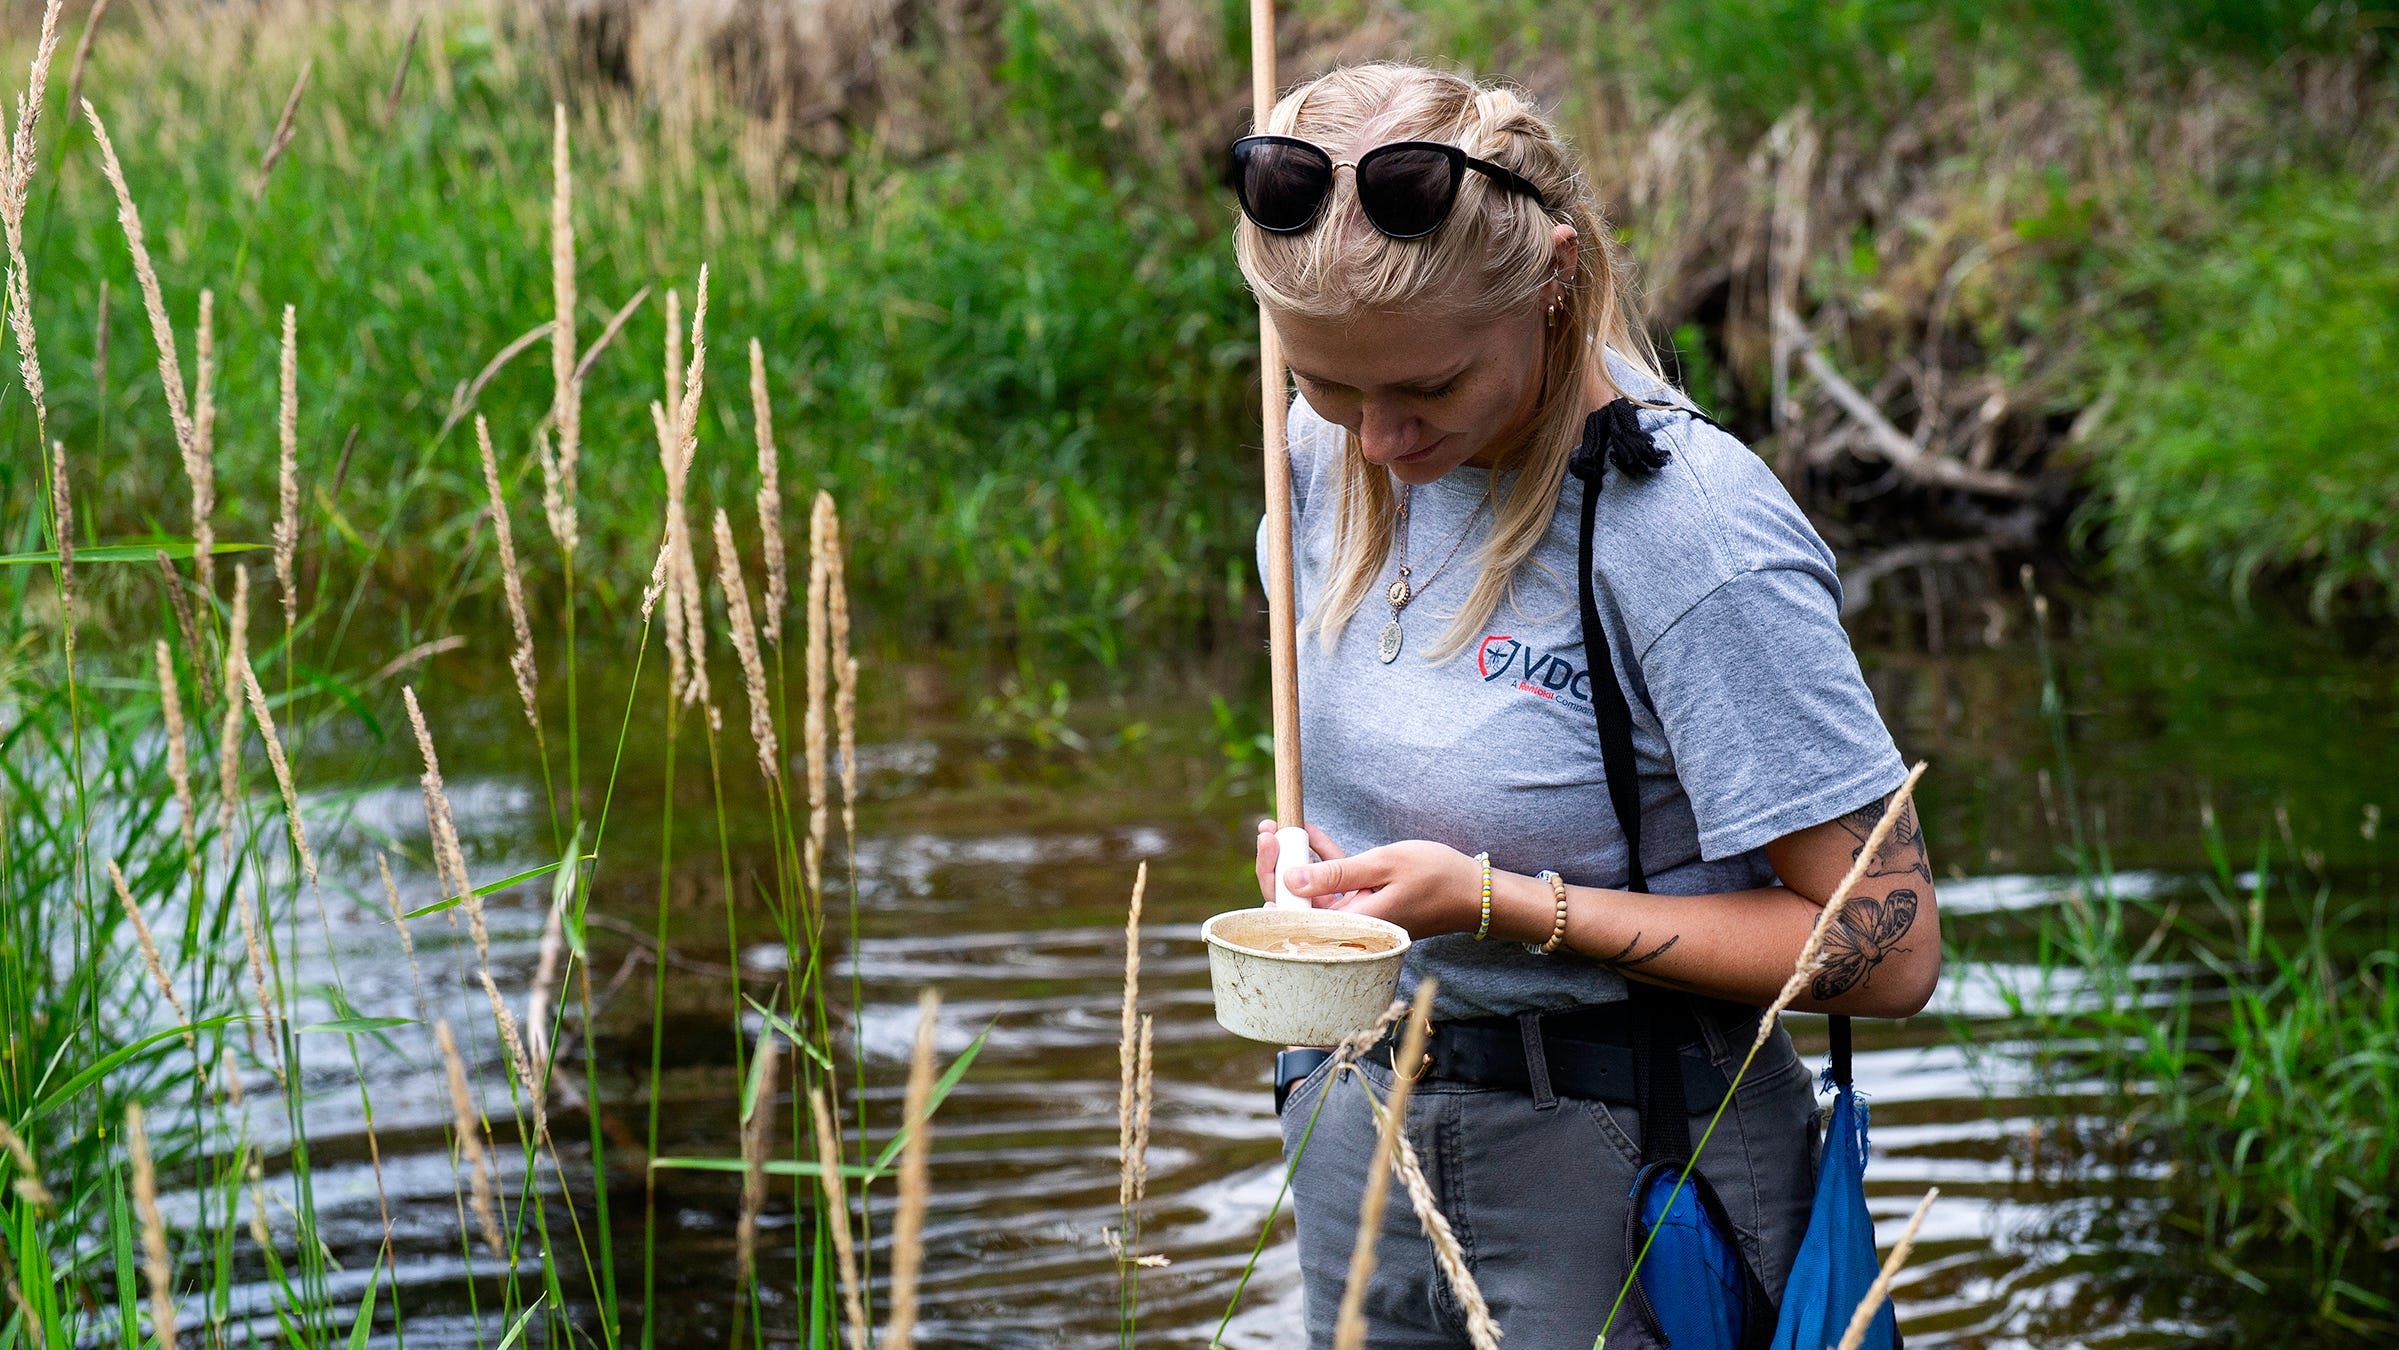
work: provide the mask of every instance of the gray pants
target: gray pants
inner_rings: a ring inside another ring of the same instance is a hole
[[[1455,1231],[1465,1260],[1505,1337],[1505,1350],[1591,1350],[1624,1279],[1627,1197],[1639,1164],[1640,1124],[1636,1108],[1564,1096],[1544,1112],[1524,1093],[1428,1078],[1415,1084],[1406,1125],[1439,1206]],[[1779,1028],[1752,1064],[1698,1163],[1729,1211],[1744,1257],[1778,1298],[1805,1228],[1814,1191],[1816,1141],[1814,1077]],[[1328,1350],[1356,1238],[1360,1195],[1378,1129],[1357,1076],[1345,1072],[1327,1093],[1325,1067],[1291,1092],[1281,1118],[1286,1158],[1308,1134],[1293,1183],[1308,1346]],[[1449,1350],[1468,1346],[1462,1310],[1403,1191],[1395,1181],[1377,1245],[1378,1263],[1365,1302],[1371,1350]],[[1701,1020],[1709,1053],[1730,1077],[1756,1026]],[[1608,1332],[1608,1350],[1651,1346],[1628,1303]],[[1378,1098],[1390,1089],[1389,1063],[1361,1065]],[[1695,1145],[1718,1103],[1694,1101],[1690,1130]]]

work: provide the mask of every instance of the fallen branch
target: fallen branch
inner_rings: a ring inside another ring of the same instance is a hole
[[[1905,476],[1916,481],[1982,494],[2022,498],[2034,495],[2038,488],[2031,480],[1990,469],[1980,469],[1950,459],[1928,454],[1893,424],[1870,399],[1831,365],[1797,317],[1789,309],[1776,309],[1777,330],[1795,352],[1804,368],[1865,435],[1855,449],[1889,462]]]

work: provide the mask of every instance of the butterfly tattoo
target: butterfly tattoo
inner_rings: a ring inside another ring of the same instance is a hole
[[[1828,1002],[1869,981],[1873,969],[1888,957],[1910,949],[1896,945],[1913,927],[1920,902],[1915,890],[1894,889],[1886,897],[1852,896],[1825,936],[1819,966],[1810,984],[1811,998]]]

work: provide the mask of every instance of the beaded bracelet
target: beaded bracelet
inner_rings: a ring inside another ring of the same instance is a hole
[[[1480,852],[1473,856],[1479,870],[1479,921],[1474,937],[1478,942],[1488,937],[1492,915],[1492,872],[1488,852]]]
[[[1568,914],[1568,900],[1566,884],[1555,870],[1545,870],[1537,874],[1537,879],[1547,881],[1552,891],[1555,904],[1553,926],[1547,940],[1539,944],[1524,944],[1537,954],[1546,956],[1554,953],[1563,942],[1566,934]]]

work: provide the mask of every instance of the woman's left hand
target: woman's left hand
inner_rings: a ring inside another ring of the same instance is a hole
[[[1406,840],[1284,871],[1285,881],[1293,894],[1310,899],[1317,907],[1364,914],[1399,924],[1415,939],[1474,930],[1480,921],[1479,870],[1474,859],[1446,845],[1424,840]]]

